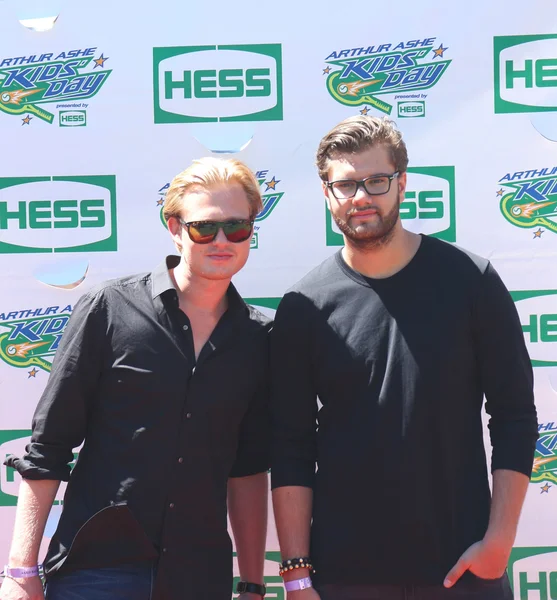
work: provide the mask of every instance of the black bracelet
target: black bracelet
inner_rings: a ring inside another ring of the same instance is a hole
[[[283,576],[286,572],[294,570],[294,569],[307,568],[311,571],[313,571],[312,563],[310,557],[296,557],[282,561],[279,567],[279,575]]]
[[[236,589],[236,593],[240,594],[243,593],[251,593],[259,595],[263,597],[266,595],[266,586],[263,584],[258,584],[252,583],[245,581],[241,581],[237,583]]]

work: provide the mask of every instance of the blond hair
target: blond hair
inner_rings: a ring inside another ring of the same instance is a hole
[[[237,183],[243,188],[250,206],[250,216],[253,220],[263,207],[259,184],[251,170],[243,163],[234,159],[223,159],[212,157],[206,157],[194,161],[189,167],[174,177],[167,191],[163,211],[163,216],[166,222],[171,217],[178,217],[184,207],[184,198],[192,188],[199,187],[206,189],[219,185]]]
[[[316,162],[320,178],[324,181],[328,180],[329,161],[337,158],[343,154],[355,154],[379,145],[384,146],[389,152],[396,171],[402,173],[407,170],[408,160],[407,150],[400,131],[396,127],[395,123],[387,118],[381,118],[361,115],[347,118],[338,124],[322,138],[317,151]]]

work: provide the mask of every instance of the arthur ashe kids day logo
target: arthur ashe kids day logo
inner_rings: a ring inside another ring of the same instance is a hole
[[[501,198],[500,203],[501,212],[508,221],[517,227],[528,229],[537,228],[533,233],[533,239],[540,238],[546,230],[557,234],[557,166],[552,167],[509,173],[499,180],[499,188],[495,194]]]
[[[72,311],[72,306],[68,305],[64,307],[56,306],[44,308],[27,309],[0,313],[0,359],[10,366],[27,370],[28,378],[35,378],[40,370],[50,372],[53,359]]]
[[[281,44],[262,44],[257,45],[238,45],[159,47],[153,49],[154,123],[266,121],[283,119]]]
[[[495,113],[513,113],[557,111],[557,34],[500,36],[494,38],[494,105]]]
[[[254,226],[254,231],[251,242],[251,248],[255,249],[259,247],[259,240],[261,232],[261,222],[268,218],[284,195],[284,192],[277,190],[277,186],[282,181],[277,179],[275,175],[270,176],[270,170],[257,171],[255,175],[260,185],[262,194],[263,208],[256,218]]]
[[[433,166],[429,167],[414,167],[408,168],[408,180],[405,198],[400,207],[400,217],[404,222],[404,226],[412,231],[427,234],[451,242],[456,242],[455,201],[455,170],[453,166]],[[330,212],[326,209],[326,245],[331,246],[342,246],[344,242],[343,237],[332,218]]]
[[[263,170],[255,172],[255,176],[259,183],[262,192],[263,210],[256,216],[254,227],[254,231],[251,242],[250,249],[257,249],[259,246],[259,239],[261,227],[260,223],[269,217],[285,193],[276,188],[282,182],[274,175],[270,176],[271,170]],[[163,214],[163,210],[166,192],[171,183],[166,183],[158,192],[159,197],[156,202],[160,208],[159,217],[165,229],[166,225]]]
[[[367,104],[382,113],[391,114],[393,107],[389,102],[398,101],[398,117],[425,117],[425,100],[427,96],[424,92],[438,83],[452,61],[444,57],[448,48],[434,38],[395,43],[333,51],[325,60],[327,66],[323,70],[328,91],[335,100],[347,106],[356,107]],[[366,115],[370,109],[366,106],[360,112]]]
[[[531,479],[532,483],[540,484],[540,493],[549,493],[552,487],[557,487],[557,423],[552,422],[548,423],[541,423],[539,426],[539,438],[536,443],[536,448]]]
[[[57,53],[49,53],[0,59],[0,112],[20,117],[23,125],[29,125],[35,117],[52,124],[54,120],[51,104],[56,102],[55,109],[61,109],[58,121],[60,126],[69,127],[86,125],[86,115],[84,109],[90,106],[83,101],[96,95],[105,83],[112,71],[105,69],[104,64],[108,59],[96,47]]]

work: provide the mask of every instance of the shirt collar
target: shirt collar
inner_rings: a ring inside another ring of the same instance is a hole
[[[243,311],[248,312],[247,306],[246,304],[235,287],[231,282],[227,290],[228,308],[228,312],[235,313]]]
[[[152,273],[152,297],[155,298],[172,289],[176,294],[176,290],[171,277],[169,270],[174,268],[180,263],[180,256],[170,255],[156,267]]]
[[[173,291],[177,300],[177,291],[175,287],[169,271],[177,266],[180,261],[180,257],[175,255],[170,255],[156,267],[152,273],[152,297],[155,298],[171,290]],[[241,297],[234,285],[231,282],[227,290],[228,306],[227,312],[232,313],[243,311],[247,311],[247,305]]]

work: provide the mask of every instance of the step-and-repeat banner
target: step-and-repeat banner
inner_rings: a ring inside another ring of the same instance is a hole
[[[160,215],[169,181],[194,159],[205,155],[234,156],[246,162],[258,176],[265,207],[257,218],[249,263],[234,280],[245,298],[271,316],[286,289],[342,245],[342,238],[327,212],[314,162],[318,141],[336,123],[352,114],[389,115],[403,131],[410,155],[408,186],[401,213],[406,228],[435,236],[490,258],[513,294],[533,364],[540,431],[532,477],[509,570],[517,599],[557,598],[557,15],[550,1],[471,1],[462,6],[438,2],[334,3],[189,2],[162,0],[146,7],[124,2],[64,3],[52,31],[34,32],[18,22],[14,2],[0,1],[0,447],[0,459],[11,453],[20,454],[29,439],[32,413],[46,383],[56,349],[77,299],[95,283],[126,274],[150,270],[174,249]],[[12,469],[0,467],[0,565],[7,558],[20,478]],[[268,536],[267,577],[270,599],[286,597],[277,573],[278,547],[273,524]],[[52,534],[63,504],[60,492],[47,523],[44,545]]]

